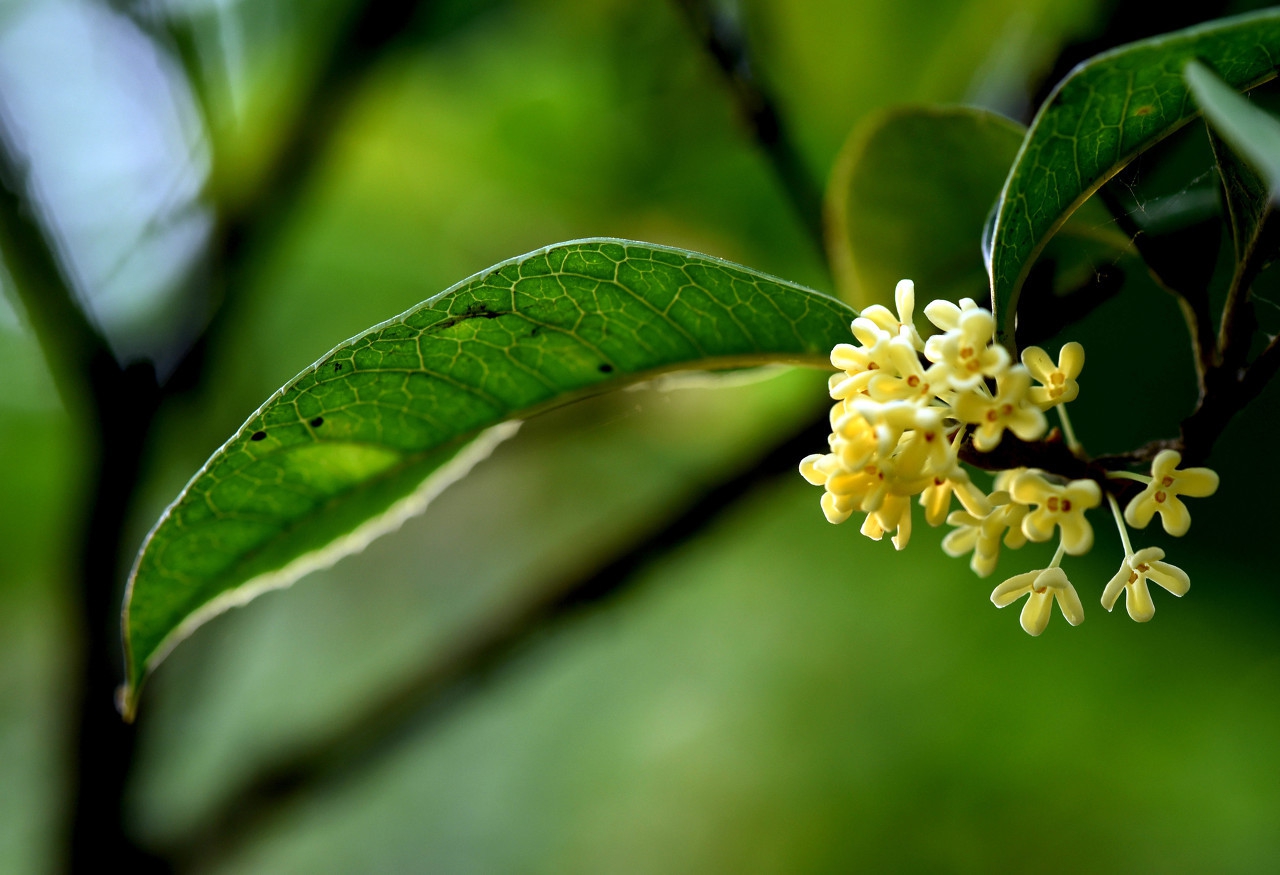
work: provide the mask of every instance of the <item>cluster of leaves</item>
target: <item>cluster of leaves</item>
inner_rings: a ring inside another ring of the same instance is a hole
[[[1259,333],[1248,290],[1276,251],[1270,208],[1280,184],[1280,127],[1238,94],[1272,79],[1280,46],[1280,13],[1271,11],[1227,20],[1121,48],[1082,64],[1057,87],[1026,130],[1001,117],[971,109],[907,109],[876,116],[855,132],[832,179],[826,230],[843,300],[709,257],[647,244],[601,239],[560,244],[497,265],[337,347],[265,402],[192,479],[148,536],[131,575],[123,620],[128,679],[120,704],[132,718],[143,679],[183,637],[215,614],[333,561],[399,524],[513,430],[510,424],[553,406],[680,369],[727,369],[774,362],[827,368],[830,348],[845,339],[856,309],[888,297],[897,279],[911,276],[929,297],[980,297],[988,289],[1001,340],[1010,350],[1077,317],[1117,290],[1113,274],[1101,269],[1133,241],[1155,275],[1180,298],[1196,345],[1201,401],[1178,436],[1097,464],[1123,466],[1174,443],[1192,459],[1204,457],[1227,417],[1254,396],[1280,363],[1274,342],[1254,354]],[[1236,258],[1217,336],[1212,336],[1208,282],[1190,283],[1160,258],[1158,229],[1128,228],[1133,216],[1122,206],[1113,222],[1092,197],[1128,165],[1203,112],[1212,126]],[[989,462],[998,468],[1028,463],[1074,477],[1087,462],[1048,444],[1017,446]],[[939,215],[926,246],[911,234],[923,215]]]

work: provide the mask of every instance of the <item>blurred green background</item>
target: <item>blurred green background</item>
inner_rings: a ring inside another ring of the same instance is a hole
[[[1273,537],[1280,472],[1260,457],[1277,425],[1275,388],[1228,430],[1212,461],[1224,478],[1219,495],[1191,506],[1196,524],[1184,544],[1147,532],[1193,580],[1181,602],[1157,593],[1157,619],[1142,627],[1096,603],[1122,555],[1104,516],[1095,515],[1099,546],[1068,566],[1089,620],[1073,631],[1058,616],[1039,640],[986,600],[998,579],[1047,560],[1043,544],[1003,558],[994,580],[981,581],[938,549],[941,532],[919,529],[905,555],[822,520],[817,491],[796,476],[760,487],[707,531],[642,569],[623,594],[520,647],[503,666],[406,723],[354,766],[290,799],[272,816],[176,861],[190,871],[264,873],[448,872],[1261,871],[1280,860],[1280,684]],[[6,131],[31,163],[35,189],[85,303],[122,359],[152,360],[164,375],[216,302],[194,295],[216,209],[274,207],[264,185],[301,113],[337,110],[295,202],[237,279],[239,304],[210,351],[206,382],[158,421],[131,530],[131,550],[192,472],[280,384],[343,339],[504,258],[572,237],[612,235],[692,248],[829,290],[826,267],[677,3],[650,0],[454,0],[421,4],[410,31],[337,94],[305,99],[355,7],[346,0],[194,0],[147,4],[8,0],[0,9],[0,104]],[[203,627],[159,671],[142,702],[139,757],[126,800],[135,836],[161,854],[186,845],[241,783],[346,719],[543,590],[591,570],[824,407],[823,374],[772,371],[755,379],[677,382],[584,402],[537,419],[404,529],[340,564]],[[11,294],[0,313],[0,873],[55,872],[66,820],[77,629],[71,547],[84,511],[85,431],[59,399]],[[824,180],[849,129],[870,110],[901,103],[973,103],[1021,118],[1064,46],[1105,37],[1120,8],[1099,2],[987,0],[758,1],[715,5],[748,36],[757,75],[774,93],[811,175]],[[1090,357],[1072,417],[1092,452],[1118,451],[1173,432],[1195,395],[1177,307],[1131,264],[1124,293],[1062,336],[1084,341]],[[175,46],[154,23],[179,19],[192,40]],[[193,83],[174,58],[185,52],[202,74]]]

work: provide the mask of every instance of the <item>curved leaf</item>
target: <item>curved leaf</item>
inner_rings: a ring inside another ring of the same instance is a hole
[[[1137,154],[1186,123],[1198,113],[1181,73],[1188,62],[1197,58],[1212,67],[1234,88],[1242,91],[1275,77],[1275,59],[1280,57],[1280,11],[1272,9],[1227,19],[1125,46],[1082,63],[1058,85],[1037,114],[1002,190],[986,256],[992,296],[1002,341],[1011,345],[1018,294],[1030,267],[1048,239],[1078,206]]]
[[[711,257],[648,244],[602,239],[559,244],[500,264],[337,347],[271,397],[197,473],[151,531],[135,564],[125,601],[123,626],[128,678],[120,703],[127,718],[135,711],[139,683],[176,643],[209,618],[354,551],[396,526],[466,470],[515,427],[512,420],[579,398],[678,369],[720,369],[775,362],[827,367],[831,346],[847,338],[854,311],[830,297]]]
[[[1273,198],[1280,193],[1280,120],[1258,108],[1201,63],[1194,61],[1185,66],[1185,77],[1192,93],[1206,120],[1224,140],[1266,178]]]
[[[854,129],[834,169],[827,197],[827,243],[841,296],[860,309],[875,303],[892,304],[895,285],[902,278],[913,278],[925,300],[979,296],[987,282],[979,242],[988,215],[1026,130],[1014,121],[988,111],[966,107],[905,107],[891,108],[868,117]]]
[[[827,195],[827,244],[842,297],[860,309],[875,303],[892,306],[894,287],[899,279],[912,278],[924,299],[981,297],[988,282],[980,244],[994,204],[1027,131],[1022,125],[990,111],[964,106],[935,107],[904,106],[872,114],[855,128],[838,160]],[[1128,246],[1128,238],[1116,231],[1103,207],[1078,212],[1065,227],[1050,255],[1055,263],[1055,275],[1068,281],[1078,273],[1092,279],[1098,261],[1111,262]]]

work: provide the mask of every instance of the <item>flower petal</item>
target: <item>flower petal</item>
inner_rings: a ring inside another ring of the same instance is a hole
[[[1053,601],[1053,596],[1047,591],[1038,593],[1033,591],[1025,604],[1020,616],[1020,622],[1024,630],[1032,636],[1039,636],[1044,630],[1050,618]]]
[[[1066,552],[1071,555],[1076,556],[1086,554],[1091,548],[1094,540],[1093,529],[1081,511],[1060,515],[1059,524],[1062,536],[1062,543]]]
[[[1158,482],[1164,477],[1174,473],[1181,461],[1181,454],[1174,450],[1167,449],[1159,452],[1153,461],[1151,471],[1153,479]]]
[[[1153,561],[1148,564],[1150,569],[1147,574],[1150,579],[1175,596],[1180,597],[1188,592],[1190,584],[1189,576],[1181,569],[1176,566],[1160,561]]]
[[[1125,521],[1134,528],[1143,529],[1149,524],[1156,510],[1157,506],[1153,496],[1154,490],[1149,487],[1133,498],[1126,507],[1124,513]]]
[[[1161,515],[1163,527],[1168,534],[1179,537],[1185,535],[1189,529],[1191,522],[1190,514],[1184,503],[1175,495],[1169,494],[1165,501],[1156,505],[1156,509]]]
[[[1126,586],[1126,608],[1131,618],[1137,622],[1147,622],[1154,616],[1155,608],[1144,577],[1140,575],[1135,582]]]
[[[1068,381],[1075,380],[1082,370],[1085,359],[1084,347],[1078,342],[1073,341],[1065,344],[1060,350],[1058,360],[1058,370],[1062,371]]]
[[[1210,468],[1190,468],[1177,472],[1174,490],[1179,494],[1191,497],[1206,497],[1215,493],[1219,485],[1219,475]]]
[[[1120,569],[1107,584],[1101,598],[1101,604],[1108,612],[1112,611],[1117,600],[1132,573],[1128,561],[1122,564]]]
[[[1040,574],[1040,570],[1035,570],[1016,575],[1004,581],[995,588],[991,595],[991,601],[998,607],[1004,607],[1012,603],[1025,594],[1031,592],[1032,585],[1036,578]]]
[[[1084,610],[1077,592],[1069,583],[1066,587],[1054,590],[1054,594],[1064,618],[1073,626],[1077,626],[1084,621]]]
[[[1048,354],[1042,348],[1031,346],[1022,350],[1021,361],[1036,380],[1042,383],[1048,383],[1051,375],[1056,369]]]
[[[941,545],[944,552],[954,558],[958,558],[974,549],[978,536],[978,528],[973,526],[967,526],[953,530],[944,537]]]
[[[817,469],[817,463],[824,457],[819,454],[812,454],[801,460],[799,467],[799,471],[802,477],[812,485],[823,485],[827,479],[827,475]]]
[[[828,492],[823,494],[821,501],[821,507],[828,521],[833,524],[838,524],[843,522],[848,519],[852,512],[852,509],[842,509],[837,506],[836,496]]]

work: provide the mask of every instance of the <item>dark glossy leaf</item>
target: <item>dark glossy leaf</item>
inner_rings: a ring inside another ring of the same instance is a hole
[[[1125,46],[1085,62],[1061,82],[1037,114],[1002,191],[986,258],[1002,341],[1011,343],[1019,291],[1040,250],[1074,210],[1136,155],[1186,123],[1198,112],[1181,73],[1188,62],[1198,58],[1213,67],[1233,89],[1245,90],[1275,76],[1274,58],[1280,57],[1280,11],[1273,9],[1220,21]]]
[[[826,367],[831,346],[847,338],[853,310],[826,295],[712,258],[669,248],[612,240],[589,240],[557,245],[498,265],[337,347],[268,400],[199,471],[149,534],[131,576],[123,619],[129,683],[121,696],[126,716],[135,710],[139,682],[177,642],[214,615],[355,551],[421,509],[514,428],[513,420],[568,401],[678,369],[722,369],[776,362]]]

